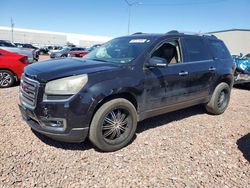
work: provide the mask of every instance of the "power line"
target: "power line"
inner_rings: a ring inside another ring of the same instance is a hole
[[[182,6],[195,5],[210,4],[219,3],[224,2],[229,0],[207,0],[205,1],[191,2],[187,2],[171,3],[167,3],[163,2],[165,3],[158,2],[158,3],[156,2],[152,3],[140,2],[139,5],[148,6]],[[134,3],[127,1],[129,0],[125,0],[127,3],[131,5],[132,4]]]
[[[131,16],[131,12],[132,6],[136,5],[140,5],[142,3],[138,2],[129,2],[128,0],[124,0],[126,3],[128,7],[128,34],[130,34],[130,28]]]
[[[124,1],[126,2],[128,6],[131,6],[131,3],[127,0]]]
[[[128,7],[128,34],[130,34],[130,28],[131,16],[131,12],[132,6],[136,5],[147,6],[181,6],[198,5],[211,4],[224,2],[230,0],[211,0],[191,2],[168,3],[162,3],[158,2],[150,3],[146,3],[142,1],[136,1],[124,0]]]

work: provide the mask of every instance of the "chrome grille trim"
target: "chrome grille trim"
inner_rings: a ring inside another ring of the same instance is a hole
[[[20,89],[19,93],[20,99],[21,104],[22,104],[26,107],[32,109],[34,109],[36,106],[37,101],[37,97],[39,86],[40,85],[38,81],[34,80],[29,78],[24,75],[23,74],[20,85]]]

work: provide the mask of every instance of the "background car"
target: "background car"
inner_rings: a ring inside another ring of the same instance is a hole
[[[6,51],[7,50],[0,49],[0,88],[4,88],[12,86],[15,82],[21,79],[21,76],[23,72],[24,67],[29,64],[28,59],[28,57],[20,54]]]
[[[88,48],[84,48],[84,50],[74,51],[70,51],[68,55],[70,57],[83,57],[90,52],[97,48],[101,46],[101,44],[98,44],[94,45]]]
[[[69,52],[71,48],[69,47],[65,47],[60,50],[54,51],[53,50],[50,54],[50,58],[54,58],[67,57],[68,56],[68,52]]]
[[[87,51],[86,48],[75,48],[69,52],[68,55],[70,57],[82,57],[89,53],[88,49]]]
[[[0,49],[7,50],[5,51],[13,52],[23,55],[27,56],[28,58],[29,63],[33,63],[36,59],[36,54],[34,49],[19,48],[10,42],[9,41],[1,40],[0,41]]]
[[[41,47],[41,49],[40,47],[38,51],[39,55],[43,55],[48,54],[49,49],[48,51],[47,47]]]
[[[69,53],[74,52],[80,51],[84,51],[85,49],[86,48],[76,47],[72,47],[74,48],[68,47],[64,47],[63,49],[52,53],[50,55],[51,58],[55,58],[68,57],[69,55]]]
[[[32,45],[33,44],[21,43],[14,43],[17,47],[22,48],[27,48],[34,49],[38,49],[38,48]]]
[[[57,52],[63,49],[63,47],[61,46],[49,46],[47,47],[49,56],[51,53]]]
[[[234,60],[236,64],[235,79],[235,84],[245,84],[250,85],[250,53],[243,56],[242,55],[238,56],[233,56]]]
[[[35,60],[38,61],[39,59],[40,49],[36,47],[31,44],[25,43],[14,43],[18,48],[22,48],[33,49],[35,50]]]
[[[86,49],[89,51],[90,52],[97,48],[101,46],[103,44],[96,44]]]

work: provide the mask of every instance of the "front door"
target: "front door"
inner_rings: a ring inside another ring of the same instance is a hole
[[[151,111],[157,109],[163,108],[169,105],[173,104],[177,104],[182,102],[185,100],[184,95],[190,85],[189,81],[189,77],[187,73],[186,74],[187,65],[183,63],[181,39],[179,38],[172,38],[174,39],[169,39],[159,44],[150,54],[150,58],[155,56],[166,59],[168,63],[168,67],[158,68],[158,67],[147,69],[145,71],[145,100],[144,98],[145,104],[145,111]]]

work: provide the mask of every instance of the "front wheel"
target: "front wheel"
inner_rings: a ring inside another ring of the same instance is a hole
[[[0,88],[5,88],[13,86],[15,82],[15,78],[12,72],[11,72],[7,70],[0,70]]]
[[[119,98],[118,99],[114,99],[102,105],[96,112],[92,120],[90,127],[89,134],[89,138],[92,143],[98,148],[103,151],[115,151],[120,149],[128,144],[132,139],[135,133],[137,125],[137,113],[135,108],[132,103],[125,99]]]
[[[231,91],[230,86],[226,83],[222,82],[216,87],[210,100],[205,106],[207,111],[212,114],[217,115],[222,114],[226,109],[229,103],[230,99],[230,95]]]

